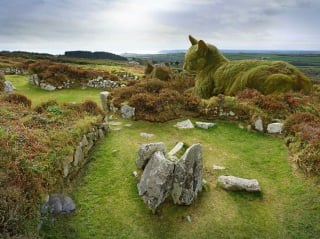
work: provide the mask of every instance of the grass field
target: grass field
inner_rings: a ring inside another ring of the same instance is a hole
[[[173,127],[176,121],[163,124],[153,124],[145,122],[130,122],[122,120],[123,124],[130,123],[131,127],[124,127],[119,131],[111,131],[110,135],[101,142],[90,156],[91,162],[82,178],[71,193],[78,206],[77,212],[70,216],[63,216],[53,223],[46,223],[43,228],[42,235],[46,238],[319,238],[320,234],[320,196],[312,181],[302,178],[298,172],[293,171],[288,160],[287,151],[282,140],[239,128],[236,124],[218,123],[216,127],[209,130],[194,129],[190,130],[180,130]],[[137,182],[131,173],[136,170],[134,162],[139,145],[150,141],[154,142],[163,141],[169,150],[179,141],[183,141],[189,144],[201,143],[205,170],[203,175],[209,184],[209,189],[201,193],[197,201],[192,206],[175,206],[169,201],[160,207],[158,214],[153,215],[138,195],[136,186]],[[252,194],[240,192],[227,192],[217,186],[217,177],[222,174],[258,179],[262,188],[262,194]],[[140,132],[154,133],[155,137],[148,140],[139,136]],[[212,169],[214,163],[228,168],[222,172],[217,172]],[[187,216],[191,217],[191,223],[187,220]]]
[[[120,120],[123,124],[121,131],[112,131],[108,137],[101,141],[90,155],[90,163],[80,179],[67,191],[74,199],[79,209],[72,215],[52,218],[44,223],[41,233],[44,238],[174,238],[311,238],[320,238],[320,198],[319,187],[313,179],[304,178],[300,172],[292,169],[283,140],[238,128],[238,124],[221,123],[209,130],[194,129],[190,130],[179,130],[173,127],[176,121],[161,124],[138,121],[130,121]],[[136,186],[137,182],[131,173],[136,169],[134,164],[138,148],[142,143],[164,141],[169,151],[179,140],[189,144],[201,143],[203,150],[203,157],[205,169],[204,176],[209,185],[208,190],[203,191],[196,202],[190,206],[175,206],[169,201],[160,207],[158,214],[153,215],[138,195]],[[91,89],[74,89],[49,92],[28,84],[27,77],[10,75],[5,78],[13,83],[18,91],[32,100],[33,106],[53,98],[59,102],[82,102],[88,98],[100,103],[99,94],[101,90]],[[217,186],[217,177],[222,174],[231,175],[248,178],[256,178],[261,184],[262,194],[234,193],[226,192]],[[139,136],[141,132],[154,133],[155,137],[148,140]],[[222,172],[217,172],[212,169],[214,163],[228,168]],[[130,127],[124,127],[128,123],[133,125]],[[191,223],[186,219],[191,216]]]

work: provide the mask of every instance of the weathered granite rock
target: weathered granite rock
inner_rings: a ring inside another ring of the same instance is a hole
[[[140,135],[142,137],[147,138],[151,138],[155,136],[154,134],[146,133],[145,132],[141,132]]]
[[[175,204],[184,205],[190,205],[197,196],[198,192],[201,192],[202,188],[203,170],[202,155],[201,144],[194,144],[187,149],[185,153],[177,163],[176,163],[174,172],[172,192],[171,193],[173,200]]]
[[[76,208],[76,206],[73,201],[70,197],[62,194],[57,193],[49,196],[49,198],[46,204],[46,205],[48,208],[48,212],[58,214],[70,213],[74,211]]]
[[[283,129],[283,123],[270,123],[272,124],[268,124],[267,128],[267,132],[269,133],[276,134],[281,134]]]
[[[121,106],[121,112],[122,118],[128,119],[132,119],[134,117],[135,113],[135,108],[128,105],[125,105]]]
[[[16,90],[16,89],[10,81],[4,81],[4,91],[6,94],[10,94]]]
[[[225,167],[217,165],[214,164],[213,167],[214,170],[225,170]]]
[[[264,128],[263,130],[263,122],[260,116],[254,123],[254,126],[257,131],[262,132],[263,132]]]
[[[29,78],[29,83],[36,86],[39,86],[40,83],[39,78],[37,74],[32,74],[34,75],[30,75]]]
[[[40,88],[48,91],[52,91],[56,90],[56,87],[52,85],[44,83],[40,83]]]
[[[202,122],[196,122],[196,126],[199,128],[208,129],[214,126],[215,124],[216,123]]]
[[[187,120],[179,122],[174,126],[180,129],[189,129],[194,128],[194,126],[190,120],[188,118]]]
[[[248,192],[260,192],[261,190],[259,184],[259,182],[255,179],[248,179],[240,178],[232,176],[219,176],[218,178],[218,182],[223,189],[230,191],[239,191],[244,190]]]
[[[103,110],[108,111],[108,97],[110,93],[107,91],[102,91],[104,92],[100,92],[100,97],[102,105]]]
[[[149,160],[155,152],[159,151],[165,154],[165,144],[162,142],[157,142],[159,143],[155,143],[145,144],[141,145],[138,151],[138,157],[136,161],[136,165],[138,169],[142,169],[145,167]]]
[[[183,148],[184,144],[183,142],[178,142],[173,149],[172,148],[168,154],[170,156],[172,156],[176,154]]]
[[[151,158],[147,164],[143,172],[140,183],[137,185],[139,193],[142,197],[144,201],[152,211],[154,213],[159,205],[164,202],[167,197],[170,193],[172,185],[174,165],[172,162],[166,159],[163,152],[158,151],[153,154]]]
[[[78,166],[78,164],[82,162],[84,158],[84,153],[81,146],[77,146],[74,154],[74,160],[73,162],[74,166]]]

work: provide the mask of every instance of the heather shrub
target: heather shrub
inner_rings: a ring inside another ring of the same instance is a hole
[[[17,93],[12,93],[14,94],[11,94],[5,97],[5,100],[8,102],[15,104],[21,105],[25,107],[30,108],[31,106],[31,100],[29,99],[25,96]]]
[[[165,87],[165,83],[159,79],[153,78],[152,79],[146,80],[138,84],[138,87],[142,87],[146,92],[153,93],[159,93],[159,91]]]
[[[313,114],[306,112],[296,112],[288,117],[285,122],[284,125],[284,131],[288,134],[294,135],[298,132],[297,129],[297,125],[304,124],[308,124],[314,122],[318,123],[319,121],[319,119]]]
[[[158,79],[162,81],[167,81],[171,80],[172,76],[171,70],[169,67],[165,66],[152,66],[152,65],[148,63],[146,67],[144,72],[146,76],[146,78],[154,78]]]
[[[191,92],[187,92],[183,94],[183,105],[184,109],[191,111],[197,112],[199,109],[199,105],[201,101],[201,98],[197,95]]]
[[[0,71],[0,91],[4,91],[5,86],[4,83],[5,79],[4,75],[2,71]]]
[[[296,160],[296,161],[300,168],[304,169],[305,174],[317,175],[320,176],[320,138],[318,141],[307,145],[299,154]]]
[[[58,102],[55,100],[48,100],[50,101],[40,103],[40,104],[35,107],[34,109],[36,112],[41,114],[42,113],[46,112],[49,106],[54,106],[58,105]]]
[[[91,100],[87,100],[80,105],[80,110],[83,111],[84,111],[90,114],[95,115],[99,115],[103,114],[103,112],[101,108],[99,107],[97,103]]]

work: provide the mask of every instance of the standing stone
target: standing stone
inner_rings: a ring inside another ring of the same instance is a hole
[[[100,92],[100,97],[102,105],[103,110],[108,111],[108,97],[110,93],[107,91],[102,91],[104,92]]]
[[[163,152],[158,151],[153,154],[151,158],[147,164],[143,172],[140,183],[137,185],[139,193],[142,197],[144,201],[152,211],[154,213],[159,205],[164,202],[167,197],[170,193],[172,186],[173,174],[174,168],[174,164],[170,161],[166,159]]]
[[[39,86],[40,84],[39,78],[37,74],[32,74],[34,75],[30,75],[29,78],[29,83],[36,86]]]
[[[248,192],[260,192],[261,190],[258,181],[255,179],[248,179],[240,178],[232,176],[221,176],[218,178],[218,182],[221,186],[223,188],[226,190],[231,191],[239,191],[244,190]]]
[[[134,117],[135,113],[135,108],[128,105],[125,105],[121,106],[121,112],[122,118],[128,119],[132,119]]]
[[[172,156],[176,154],[183,148],[184,144],[183,142],[178,142],[173,149],[172,148],[168,154],[170,156]]]
[[[254,125],[255,129],[259,131],[259,132],[263,132],[263,122],[260,116],[254,123]]]
[[[72,199],[68,196],[62,194],[56,193],[51,195],[50,195],[46,206],[48,207],[50,213],[60,214],[65,213],[70,213],[76,209],[76,207]]]
[[[268,124],[267,128],[267,132],[270,133],[277,134],[281,134],[283,129],[283,123],[270,123],[272,124]]]
[[[141,145],[138,151],[138,157],[136,161],[136,165],[138,169],[143,169],[146,165],[148,162],[148,161],[156,151],[159,151],[165,154],[165,144],[162,142],[157,142],[159,143],[155,143],[145,144]]]
[[[202,188],[203,170],[202,155],[201,144],[194,144],[187,149],[185,153],[181,158],[176,164],[174,172],[173,181],[173,186],[171,195],[175,204],[184,205],[190,205],[197,196],[198,192],[201,192]]]
[[[4,81],[4,90],[6,94],[10,94],[16,90],[16,89],[12,84],[10,81]]]

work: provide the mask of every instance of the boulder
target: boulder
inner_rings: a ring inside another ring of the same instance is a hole
[[[51,195],[50,195],[48,200],[46,204],[47,209],[48,207],[48,212],[58,214],[70,213],[74,211],[76,208],[76,206],[73,201],[70,197],[62,194],[56,193]]]
[[[29,78],[29,83],[36,86],[39,86],[40,83],[39,78],[37,74],[32,74],[34,75],[30,75]]]
[[[196,122],[196,126],[199,128],[208,129],[214,126],[215,124],[216,123],[201,122]]]
[[[267,128],[267,132],[269,133],[276,134],[281,134],[283,129],[283,123],[270,123],[272,124],[268,124]]]
[[[4,81],[4,90],[6,94],[10,94],[16,90],[16,89],[10,81]]]
[[[136,161],[136,165],[138,169],[143,169],[146,165],[148,161],[152,156],[155,152],[159,151],[165,154],[165,144],[162,142],[157,142],[159,143],[155,143],[145,144],[141,145],[138,151],[138,157]]]
[[[108,111],[108,97],[110,93],[107,91],[102,91],[104,92],[100,92],[100,97],[103,110]]]
[[[228,191],[239,191],[244,190],[248,192],[260,192],[261,190],[258,181],[255,179],[247,179],[231,176],[219,176],[218,178],[218,182],[222,188],[223,188]]]
[[[176,127],[180,129],[189,129],[194,128],[194,126],[190,120],[188,119],[189,120],[182,121],[177,123],[175,126]]]
[[[255,129],[260,132],[263,132],[263,122],[260,116],[256,121],[255,119],[254,125]]]
[[[174,166],[172,162],[166,159],[162,151],[156,151],[152,156],[145,168],[142,175],[140,183],[137,185],[139,193],[142,197],[144,201],[152,211],[154,213],[159,205],[164,202],[167,197],[170,193],[172,185]]]
[[[135,108],[128,105],[125,105],[121,106],[121,112],[122,118],[128,119],[132,119],[134,117],[135,113]]]
[[[203,170],[202,155],[201,144],[194,144],[187,149],[185,153],[177,163],[176,162],[173,179],[172,193],[171,191],[172,198],[175,204],[184,205],[190,205],[197,196],[198,192],[201,192],[202,188]]]

